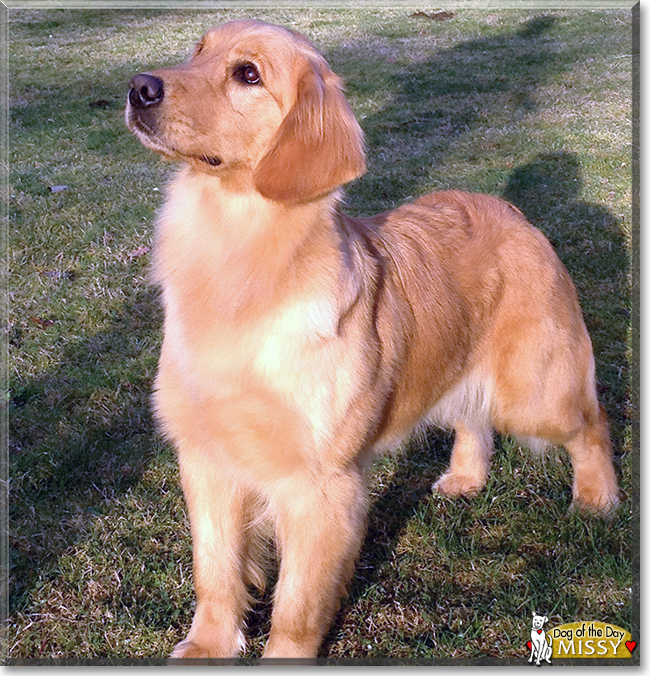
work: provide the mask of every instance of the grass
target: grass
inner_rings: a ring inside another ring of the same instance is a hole
[[[499,440],[489,485],[474,501],[434,497],[429,489],[448,461],[450,439],[436,431],[410,443],[402,455],[380,461],[373,479],[369,530],[350,592],[324,645],[322,656],[511,660],[522,665],[532,609],[549,615],[549,626],[579,620],[600,620],[638,631],[638,589],[634,571],[638,532],[638,464],[634,439],[635,395],[630,385],[632,245],[631,11],[579,11],[459,10],[451,20],[439,23],[405,10],[105,11],[51,9],[9,12],[11,100],[7,343],[9,380],[5,399],[10,421],[10,604],[5,641],[9,659],[88,658],[163,658],[188,629],[192,614],[191,545],[173,452],[156,435],[149,410],[149,395],[160,343],[161,310],[147,276],[153,223],[170,169],[138,144],[121,121],[124,97],[132,74],[183,59],[205,27],[248,14],[295,28],[310,36],[346,81],[349,98],[367,136],[369,172],[347,190],[349,212],[369,215],[431,190],[456,187],[506,196],[548,235],[576,282],[596,354],[600,395],[610,417],[623,502],[611,522],[569,514],[571,471],[563,453],[543,460],[525,454],[509,439]],[[259,655],[269,626],[269,592],[259,598],[249,617],[249,656]]]

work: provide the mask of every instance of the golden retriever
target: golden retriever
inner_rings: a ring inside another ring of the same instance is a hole
[[[574,473],[573,496],[576,506],[599,513],[611,512],[619,501],[606,416],[596,397],[594,358],[574,286],[546,238],[511,204],[491,196],[453,191],[434,193],[372,218],[352,218],[340,211],[341,186],[365,172],[363,134],[343,94],[341,81],[306,38],[288,29],[253,21],[236,21],[206,32],[188,62],[133,77],[125,114],[128,127],[146,147],[180,164],[157,220],[153,266],[165,306],[164,337],[154,395],[156,416],[177,449],[181,479],[191,523],[197,608],[188,636],[174,649],[173,658],[230,657],[242,650],[248,584],[263,584],[257,538],[260,523],[271,524],[281,563],[265,657],[315,657],[352,572],[364,533],[367,502],[363,480],[375,454],[396,447],[423,421],[453,429],[456,434],[449,467],[433,488],[449,496],[474,494],[486,484],[495,431],[514,436],[529,446],[562,445],[569,451]]]

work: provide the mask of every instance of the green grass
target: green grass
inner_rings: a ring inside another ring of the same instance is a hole
[[[61,10],[10,11],[11,90],[8,315],[9,382],[5,398],[10,417],[11,593],[5,648],[10,659],[164,657],[186,632],[192,617],[191,546],[173,452],[156,435],[149,410],[149,395],[160,343],[161,310],[147,276],[153,222],[170,168],[140,146],[123,126],[123,101],[132,74],[183,59],[206,26],[249,15],[292,27],[309,35],[346,81],[349,98],[367,136],[369,172],[346,190],[349,212],[369,215],[431,190],[456,187],[506,196],[548,235],[576,282],[596,353],[600,394],[611,420],[623,502],[612,522],[569,514],[571,474],[566,455],[532,458],[507,439],[499,440],[489,486],[473,501],[432,496],[431,485],[447,464],[451,440],[435,432],[410,443],[402,455],[380,461],[373,480],[369,530],[350,592],[321,652],[328,657],[522,658],[532,609],[548,614],[550,626],[577,620],[603,620],[636,631],[634,562],[638,532],[638,466],[633,438],[634,394],[629,384],[632,244],[631,19],[630,11],[460,11],[448,22],[431,21],[406,10],[288,10],[172,12]],[[270,592],[260,597],[249,618],[250,656],[260,655],[269,624]]]

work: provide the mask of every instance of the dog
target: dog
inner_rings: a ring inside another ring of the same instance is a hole
[[[532,627],[530,635],[531,639],[531,654],[528,662],[531,663],[535,660],[535,665],[540,666],[540,661],[544,660],[551,665],[552,649],[552,645],[550,635],[547,642],[546,634],[543,627],[548,620],[547,616],[538,615],[533,611]]]
[[[495,197],[452,190],[429,194],[392,211],[368,218],[352,218],[341,211],[342,187],[365,172],[363,133],[344,95],[341,81],[305,36],[284,28],[248,20],[228,23],[205,33],[187,62],[134,76],[130,83],[125,114],[127,126],[146,147],[180,164],[157,219],[152,266],[165,309],[164,336],[153,396],[154,411],[163,431],[175,446],[191,525],[196,611],[187,637],[175,647],[171,658],[232,657],[243,649],[248,584],[263,585],[258,531],[270,523],[280,564],[265,658],[315,657],[351,576],[364,534],[367,505],[365,479],[374,456],[398,447],[418,425],[430,422],[456,431],[449,467],[433,486],[447,496],[473,495],[486,484],[495,429],[531,446],[564,445],[574,468],[573,504],[596,513],[610,513],[619,501],[606,415],[597,400],[592,349],[573,284],[546,238],[512,205]]]

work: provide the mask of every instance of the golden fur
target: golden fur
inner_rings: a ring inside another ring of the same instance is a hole
[[[486,482],[495,429],[537,447],[555,443],[567,447],[574,470],[573,503],[590,511],[609,512],[617,505],[617,487],[605,413],[596,400],[593,355],[573,284],[545,237],[513,206],[495,197],[452,191],[430,194],[393,211],[363,220],[341,212],[339,187],[365,171],[362,132],[342,93],[341,82],[307,40],[290,30],[244,20],[207,32],[189,62],[134,78],[126,111],[127,125],[148,148],[181,163],[158,219],[155,246],[155,278],[162,288],[165,311],[164,339],[154,397],[156,416],[176,447],[192,530],[197,608],[189,634],[174,650],[173,657],[229,657],[242,649],[247,583],[264,583],[257,561],[256,531],[263,520],[272,525],[281,561],[266,657],[314,657],[354,568],[363,533],[366,508],[364,477],[375,453],[398,446],[418,424],[429,421],[456,430],[450,466],[433,488],[451,496],[478,492]]]

